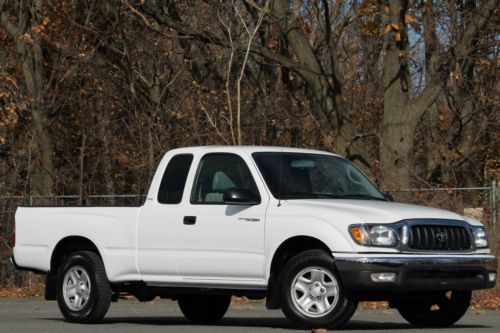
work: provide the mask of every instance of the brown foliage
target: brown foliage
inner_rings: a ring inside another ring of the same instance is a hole
[[[229,103],[241,103],[243,142],[247,144],[275,144],[320,148],[361,157],[371,166],[370,173],[382,182],[380,176],[392,173],[384,147],[393,143],[383,141],[391,127],[384,128],[389,105],[396,103],[384,91],[384,72],[391,63],[385,61],[384,35],[403,43],[409,30],[413,31],[411,48],[397,51],[414,64],[409,70],[410,82],[402,82],[413,99],[432,84],[422,80],[427,64],[420,51],[424,48],[422,22],[432,14],[432,23],[447,28],[452,39],[433,48],[436,57],[450,53],[468,26],[458,26],[451,13],[461,9],[445,2],[436,2],[432,12],[413,4],[400,8],[402,20],[387,19],[397,8],[390,2],[381,7],[377,1],[367,0],[352,4],[334,1],[327,7],[304,3],[288,7],[289,25],[297,24],[313,49],[316,62],[330,87],[319,95],[313,92],[316,83],[307,74],[313,64],[302,64],[301,50],[294,49],[294,40],[285,40],[275,16],[277,6],[267,13],[254,41],[242,84],[241,100],[237,102],[233,84],[226,88],[226,81],[234,83],[243,59],[247,33],[256,23],[259,11],[244,1],[209,3],[204,1],[182,2],[160,10],[153,2],[101,2],[92,0],[82,2],[44,1],[42,13],[19,38],[28,43],[40,43],[44,51],[41,98],[54,165],[53,193],[145,192],[155,166],[165,151],[176,146],[231,143],[235,124]],[[478,36],[475,48],[467,53],[476,69],[469,84],[463,68],[455,65],[435,102],[439,113],[431,137],[424,117],[410,132],[408,158],[400,158],[411,182],[416,185],[461,185],[468,168],[473,167],[476,185],[483,181],[485,166],[489,180],[495,178],[498,161],[498,103],[497,65],[494,44],[495,22],[487,21]],[[0,27],[0,40],[5,50],[0,57],[0,146],[6,153],[2,157],[4,176],[17,179],[5,189],[14,194],[34,187],[28,171],[30,164],[41,165],[48,162],[31,153],[38,141],[33,136],[32,100],[26,90],[27,83],[13,37],[9,35],[6,21],[16,22],[18,13],[12,4],[2,2],[3,23]],[[464,94],[464,90],[453,90],[455,85],[473,90],[474,110],[468,112],[455,94]],[[341,96],[323,104],[321,95]],[[466,134],[470,125],[478,129],[473,136]],[[232,67],[227,71],[232,48],[234,57]]]

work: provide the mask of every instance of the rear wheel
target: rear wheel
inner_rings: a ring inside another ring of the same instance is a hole
[[[453,324],[463,317],[467,310],[470,304],[472,291],[452,291],[452,292],[437,294],[434,298],[427,301],[416,301],[397,304],[397,308],[400,314],[410,323],[418,327],[446,327]]]
[[[183,295],[178,298],[178,303],[181,310],[185,317],[190,321],[196,323],[202,323],[207,324],[216,322],[223,318],[229,307],[231,300],[231,296],[223,295]]]
[[[81,323],[95,323],[100,321],[105,315],[109,308],[112,296],[112,291],[106,275],[104,266],[99,256],[93,252],[85,251],[81,251],[73,254],[68,257],[61,266],[58,272],[57,279],[57,300],[60,310],[67,321]]]
[[[346,294],[331,257],[322,250],[310,250],[297,255],[286,264],[281,276],[282,286],[282,309],[288,319],[302,327],[309,328],[336,328],[342,326],[353,316],[357,306],[357,302],[350,300]]]

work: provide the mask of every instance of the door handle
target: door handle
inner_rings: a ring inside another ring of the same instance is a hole
[[[183,220],[183,223],[186,225],[194,225],[196,222],[196,216],[185,216]]]

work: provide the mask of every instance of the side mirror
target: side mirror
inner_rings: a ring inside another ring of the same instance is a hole
[[[395,198],[388,192],[384,192],[383,194],[382,192],[383,196],[387,199],[387,201],[391,202],[395,202]]]
[[[253,192],[246,189],[234,188],[228,188],[223,193],[223,200],[225,204],[232,205],[255,205],[260,204],[261,200],[259,195]]]

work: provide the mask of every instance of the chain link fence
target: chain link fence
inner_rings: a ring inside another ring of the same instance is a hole
[[[434,207],[454,211],[461,215],[471,216],[479,220],[484,224],[488,231],[492,253],[499,257],[500,248],[497,238],[498,233],[499,189],[497,182],[492,182],[490,186],[465,188],[439,188],[417,189],[396,189],[386,190],[394,197],[397,202],[416,204]],[[15,210],[20,206],[49,205],[57,206],[90,205],[141,205],[145,197],[140,195],[92,195],[84,197],[66,195],[68,196],[0,196],[0,286],[30,287],[33,282],[42,282],[39,277],[35,278],[31,273],[16,271],[8,259],[11,253],[11,240]]]

